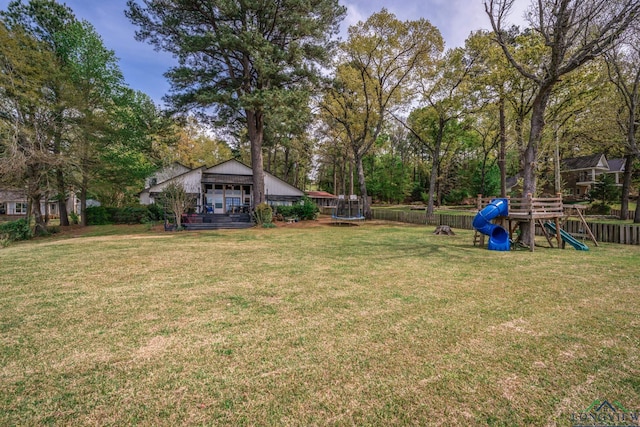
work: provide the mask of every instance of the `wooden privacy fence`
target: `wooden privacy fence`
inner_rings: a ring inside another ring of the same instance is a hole
[[[610,216],[617,217],[615,218],[620,218],[621,214],[621,210],[617,209],[611,209],[610,214]],[[632,220],[634,219],[635,211],[633,210],[629,210],[627,213],[627,220]]]
[[[428,217],[424,211],[398,211],[386,209],[379,209],[373,208],[373,219],[414,224],[429,225],[437,226],[440,225],[448,225],[453,228],[473,230],[472,224],[474,216],[470,215],[456,215],[444,213],[437,213]],[[640,245],[640,224],[611,224],[587,221],[588,225],[598,242],[614,243],[634,245]],[[578,239],[585,237],[588,241],[583,225],[580,221],[569,219],[563,224],[563,229]]]
[[[424,210],[418,211],[401,211],[385,209],[377,209],[372,209],[373,219],[424,225],[448,225],[454,228],[467,229],[472,229],[473,216],[465,215],[457,215],[437,213],[427,217]]]
[[[597,241],[602,242],[636,245],[640,245],[640,225],[636,224],[613,224],[601,223],[586,221],[589,227],[596,238]],[[565,231],[577,238],[584,238],[584,230],[580,221],[572,220],[567,220],[563,227]]]

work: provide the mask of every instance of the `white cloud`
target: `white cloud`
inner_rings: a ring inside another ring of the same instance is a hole
[[[344,4],[348,9],[347,17],[343,23],[345,27],[356,23],[360,20],[365,20],[369,16],[385,7],[399,19],[404,20],[426,19],[439,29],[448,47],[463,46],[466,39],[472,31],[490,28],[489,19],[485,12],[483,0],[394,0],[350,0]],[[521,26],[524,21],[521,16],[529,4],[529,0],[516,0],[513,11],[509,21]],[[342,32],[346,34],[346,29]]]

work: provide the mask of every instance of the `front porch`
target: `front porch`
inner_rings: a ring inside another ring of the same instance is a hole
[[[199,211],[206,214],[224,214],[231,215],[245,213],[249,213],[252,207],[253,193],[252,177],[244,175],[235,175],[204,173],[202,180],[201,199],[202,207]]]

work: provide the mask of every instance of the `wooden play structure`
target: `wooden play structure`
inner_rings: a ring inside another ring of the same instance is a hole
[[[562,226],[570,216],[576,215],[581,221],[587,236],[598,246],[598,244],[589,227],[582,212],[585,206],[577,205],[564,205],[561,195],[549,198],[538,198],[529,194],[524,198],[513,198],[507,197],[508,203],[508,212],[507,216],[496,217],[495,222],[505,228],[509,234],[509,239],[513,242],[513,235],[519,226],[529,227],[530,241],[521,243],[529,247],[530,251],[534,251],[535,245],[536,225],[547,241],[550,247],[554,247],[553,240],[555,240],[558,248],[564,248],[566,242],[570,244],[577,250],[589,250],[584,244],[576,240],[562,229]],[[479,212],[491,203],[496,197],[483,197],[478,194],[477,203],[477,208]],[[484,246],[486,236],[476,230],[474,236],[474,245]]]

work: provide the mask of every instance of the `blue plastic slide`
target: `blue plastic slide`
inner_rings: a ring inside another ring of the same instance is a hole
[[[589,248],[585,244],[577,240],[572,236],[564,230],[560,229],[560,234],[563,241],[569,244],[577,250],[589,251]],[[553,234],[556,234],[556,227],[554,223],[550,222],[546,222],[545,227],[549,229]]]
[[[506,229],[498,225],[491,223],[494,218],[508,215],[508,199],[494,199],[484,208],[478,212],[473,221],[473,227],[482,234],[489,236],[488,249],[498,251],[510,251],[510,244],[509,235]]]

